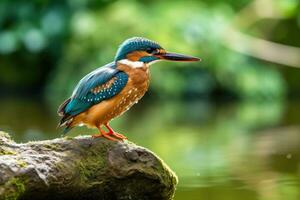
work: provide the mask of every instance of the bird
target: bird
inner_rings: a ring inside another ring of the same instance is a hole
[[[155,62],[164,60],[182,62],[189,62],[200,61],[201,59],[196,57],[175,53],[168,52],[160,45],[156,42],[142,37],[133,37],[124,41],[119,47],[115,56],[114,60],[110,63],[96,69],[85,76],[79,81],[71,96],[64,101],[58,108],[58,114],[61,118],[58,127],[65,127],[63,135],[69,132],[73,127],[85,125],[89,128],[97,128],[100,132],[91,136],[95,138],[103,137],[109,140],[118,141],[127,139],[127,137],[113,130],[109,123],[112,119],[121,115],[128,110],[143,97],[149,87],[149,81],[150,77],[149,66]],[[102,128],[106,127],[107,131]]]

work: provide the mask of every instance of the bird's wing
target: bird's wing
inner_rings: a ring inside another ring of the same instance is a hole
[[[79,82],[74,91],[71,98],[63,107],[61,111],[62,115],[64,116],[65,120],[71,117],[79,114],[90,108],[92,106],[101,102],[106,99],[110,99],[121,91],[125,86],[128,80],[128,75],[124,72],[118,70],[118,69],[111,67],[112,63],[110,66],[105,66],[94,71],[87,75]]]

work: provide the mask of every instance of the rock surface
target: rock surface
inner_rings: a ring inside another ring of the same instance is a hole
[[[89,136],[81,136],[74,138],[62,138],[51,140],[33,142],[29,142],[24,144],[18,144],[11,140],[8,134],[0,132],[0,199],[70,199],[91,200],[95,199],[100,200],[157,200],[172,199],[177,181],[177,177],[162,160],[149,150],[129,142],[114,142],[101,138],[94,139]]]

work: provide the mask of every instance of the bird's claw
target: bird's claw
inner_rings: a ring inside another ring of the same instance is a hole
[[[100,130],[101,133],[92,135],[93,139],[94,138],[104,137],[110,140],[115,141],[126,140],[127,138],[127,137],[123,135],[116,132],[110,132],[106,133],[104,130]],[[112,137],[113,136],[115,137]]]
[[[117,138],[122,139],[123,141],[123,139],[127,140],[127,137],[119,133],[115,132],[113,132],[109,133]]]

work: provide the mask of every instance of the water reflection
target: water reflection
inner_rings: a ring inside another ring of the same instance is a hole
[[[198,100],[186,102],[178,101],[156,101],[149,99],[138,104],[122,117],[112,122],[112,127],[125,134],[133,141],[152,150],[165,160],[179,176],[179,184],[175,200],[213,199],[300,199],[300,129],[295,118],[298,103],[270,102],[246,102],[234,104],[220,105]],[[50,108],[39,100],[25,99],[2,99],[0,103],[1,107],[0,124],[0,129],[11,132],[16,141],[24,141],[59,137],[60,133],[56,128],[57,118],[54,108]],[[78,134],[90,134],[96,131],[79,128],[71,132],[72,137]]]
[[[0,119],[0,129],[9,132],[16,141],[24,141],[33,140],[46,139],[56,137],[55,133],[56,123],[56,118],[53,114],[48,106],[39,99],[23,98],[1,98],[0,103],[0,112],[1,110]]]

